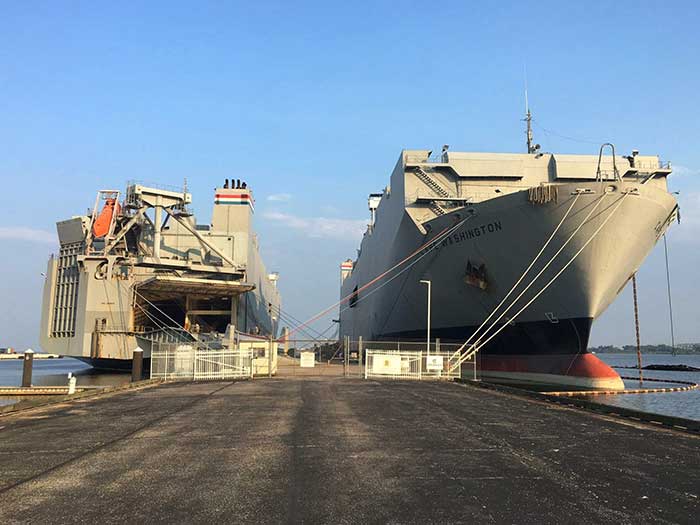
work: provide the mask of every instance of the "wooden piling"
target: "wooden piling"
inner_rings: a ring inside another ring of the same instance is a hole
[[[22,383],[22,387],[31,387],[32,383],[33,364],[34,352],[30,349],[25,351],[24,355],[23,370]]]

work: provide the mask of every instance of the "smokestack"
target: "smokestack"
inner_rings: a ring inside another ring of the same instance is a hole
[[[354,264],[352,260],[348,259],[342,263],[341,264],[341,284],[352,272]]]

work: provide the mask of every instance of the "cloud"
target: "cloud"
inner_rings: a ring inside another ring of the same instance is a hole
[[[325,213],[334,214],[338,212],[340,210],[334,206],[326,204],[325,204],[321,206],[321,210]]]
[[[267,197],[267,200],[273,202],[288,202],[292,199],[292,195],[287,193],[280,193],[278,194],[272,194]]]
[[[690,168],[685,166],[672,164],[672,177],[678,176],[682,177],[691,176],[700,176],[700,170]]]
[[[21,240],[30,242],[52,244],[57,244],[57,238],[55,234],[42,230],[26,227],[16,226],[4,227],[0,226],[0,239]]]
[[[263,214],[263,217],[269,220],[291,229],[299,231],[312,238],[323,238],[348,239],[357,240],[362,236],[367,227],[367,222],[363,220],[342,219],[321,217],[300,217],[285,213],[274,211],[270,211]]]

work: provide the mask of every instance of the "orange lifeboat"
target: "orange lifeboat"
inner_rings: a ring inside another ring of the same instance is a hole
[[[119,214],[121,210],[117,200],[113,198],[107,198],[105,202],[104,206],[100,213],[93,223],[92,233],[94,238],[101,238],[108,234],[114,216]]]

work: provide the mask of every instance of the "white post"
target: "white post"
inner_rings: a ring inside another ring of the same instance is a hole
[[[363,337],[359,335],[358,341],[357,356],[358,362],[358,366],[360,373],[360,377],[362,374],[362,359],[361,354],[363,350]]]
[[[426,340],[427,348],[427,356],[430,357],[430,340],[431,318],[431,280],[421,280],[420,282],[427,285],[427,342]]]
[[[76,381],[77,383],[76,377],[71,374],[73,373],[69,373],[68,376],[68,394],[71,395],[75,393],[76,389]]]

